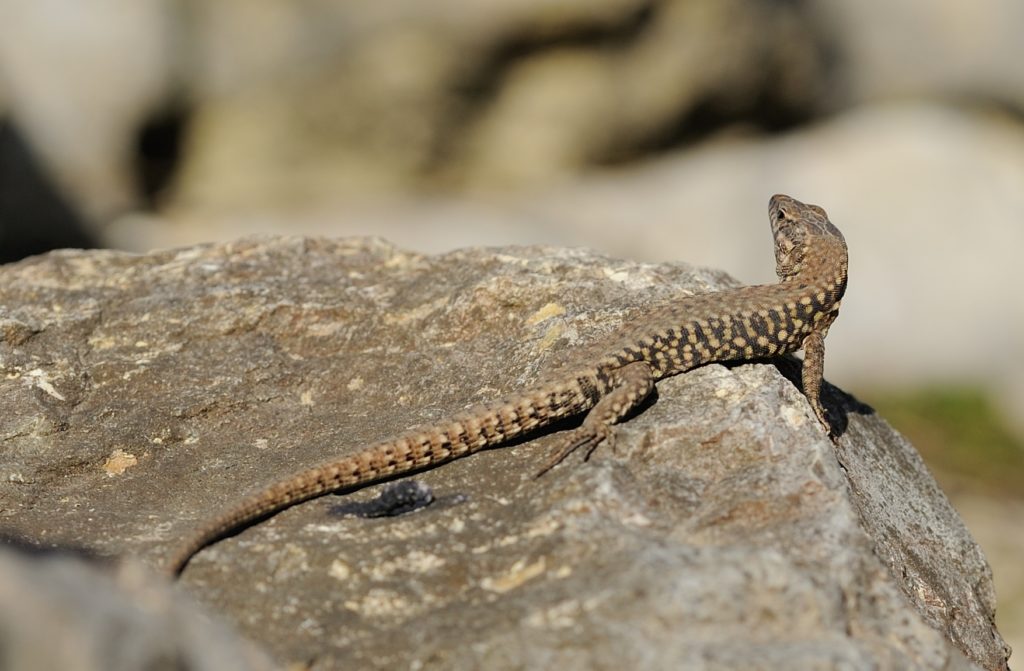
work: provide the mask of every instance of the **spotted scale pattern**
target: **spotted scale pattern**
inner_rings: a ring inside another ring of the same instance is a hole
[[[542,474],[577,449],[591,450],[615,437],[611,427],[642,403],[653,390],[655,381],[711,362],[765,358],[804,349],[803,390],[816,416],[827,429],[829,424],[819,398],[823,372],[824,338],[837,315],[847,282],[847,248],[841,232],[829,221],[824,209],[779,194],[770,199],[769,214],[774,240],[778,284],[753,286],[681,298],[607,340],[580,352],[578,356],[536,386],[501,401],[479,405],[437,425],[418,429],[347,456],[309,468],[247,497],[208,522],[175,549],[163,568],[171,576],[179,575],[192,556],[207,545],[301,501],[343,489],[349,489],[450,461],[550,424],[559,419],[588,412],[580,427],[566,433],[554,457],[545,464]]]

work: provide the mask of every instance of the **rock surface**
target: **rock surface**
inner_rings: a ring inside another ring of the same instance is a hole
[[[309,663],[312,668],[697,668],[1006,669],[1007,651],[992,623],[994,599],[986,561],[912,449],[866,407],[831,387],[826,398],[843,433],[835,444],[826,438],[794,384],[795,363],[710,366],[659,383],[659,399],[618,429],[616,448],[602,447],[586,465],[574,460],[537,481],[530,476],[558,439],[552,432],[418,475],[435,493],[433,505],[401,517],[368,519],[341,516],[338,500],[328,496],[294,508],[198,554],[179,586],[262,644],[281,662]],[[536,378],[560,355],[681,292],[714,290],[732,283],[725,275],[679,264],[647,265],[547,247],[467,250],[426,258],[371,240],[291,239],[250,240],[137,256],[105,252],[62,252],[0,267],[0,385],[0,529],[37,545],[87,547],[106,555],[134,555],[155,566],[180,537],[222,504],[298,468],[516,389]],[[350,495],[365,501],[377,487]]]

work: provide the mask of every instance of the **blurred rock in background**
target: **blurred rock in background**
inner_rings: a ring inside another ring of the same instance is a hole
[[[23,137],[10,123],[0,120],[0,264],[61,247],[93,247],[95,243],[89,234],[83,220],[68,203],[63,193],[57,189],[32,154]]]
[[[586,246],[637,259],[678,259],[724,268],[746,282],[771,281],[772,262],[765,210],[769,195],[781,191],[824,206],[846,234],[851,250],[851,285],[842,315],[829,339],[828,377],[846,387],[906,409],[905,398],[934,389],[978,390],[998,414],[969,413],[979,424],[1009,424],[1004,473],[1021,473],[1024,456],[1024,304],[1015,272],[1024,243],[1024,182],[1024,5],[1014,0],[947,1],[882,0],[590,0],[411,1],[131,0],[0,2],[0,238],[5,260],[53,246],[103,245],[140,250],[261,232],[384,236],[401,245],[429,252],[476,244],[541,243]],[[951,448],[934,432],[911,436],[922,450]],[[984,438],[964,453],[986,463],[993,438]],[[1024,614],[1017,608],[1018,625],[1001,624],[1011,639],[1024,629]]]

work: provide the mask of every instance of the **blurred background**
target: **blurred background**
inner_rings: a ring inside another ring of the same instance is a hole
[[[105,247],[142,251],[256,233],[383,236],[403,247],[432,253],[462,246],[541,243],[589,247],[617,256],[650,261],[680,260],[725,269],[744,282],[774,281],[766,207],[777,191],[824,206],[850,243],[851,282],[842,313],[829,338],[828,378],[877,408],[919,447],[994,565],[1001,632],[1019,650],[1024,650],[1024,287],[1015,270],[1024,254],[1024,10],[1019,0],[431,0],[0,0],[0,262],[58,247]]]

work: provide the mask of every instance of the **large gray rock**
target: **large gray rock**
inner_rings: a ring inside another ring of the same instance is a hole
[[[585,464],[572,460],[539,480],[531,476],[560,438],[554,431],[419,475],[438,499],[431,507],[393,519],[342,517],[332,496],[296,507],[199,553],[185,573],[180,588],[227,618],[283,662],[310,662],[313,668],[695,668],[1006,669],[1007,651],[992,623],[994,598],[985,559],[913,450],[867,407],[831,387],[826,395],[842,436],[834,443],[825,436],[793,382],[795,364],[712,365],[660,383],[658,400],[619,428],[615,449],[603,447]],[[0,437],[5,452],[0,493],[6,531],[44,546],[67,544],[156,564],[197,522],[250,489],[310,464],[512,391],[535,379],[563,354],[682,292],[706,291],[732,284],[725,275],[679,264],[645,265],[550,247],[465,250],[434,257],[406,253],[374,240],[257,239],[142,256],[64,252],[0,268]],[[351,495],[356,501],[371,497],[373,488]]]

